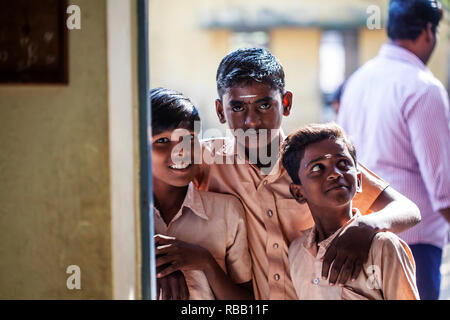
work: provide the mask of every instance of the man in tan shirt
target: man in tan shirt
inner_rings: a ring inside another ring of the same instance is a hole
[[[406,243],[391,232],[379,232],[373,238],[368,259],[363,265],[362,272],[352,281],[346,281],[337,286],[329,286],[326,278],[321,277],[321,259],[332,241],[339,235],[351,229],[361,217],[358,209],[352,205],[353,198],[362,185],[361,174],[357,169],[355,149],[341,128],[335,124],[322,124],[305,126],[289,136],[281,148],[282,162],[292,179],[290,189],[293,196],[299,203],[308,203],[315,225],[292,242],[289,248],[289,256],[292,278],[298,299],[373,300],[419,299],[415,274],[415,264],[410,250]]]
[[[278,161],[278,145],[284,138],[280,129],[283,116],[288,116],[292,105],[292,93],[284,90],[284,71],[277,59],[265,49],[250,48],[237,50],[228,55],[222,60],[217,73],[217,81],[219,97],[216,101],[216,110],[220,121],[227,124],[230,129],[252,130],[259,141],[268,141],[265,145],[261,143],[255,147],[247,139],[243,145],[236,138],[224,139],[214,139],[204,142],[205,152],[199,174],[194,182],[199,189],[236,195],[242,202],[246,213],[249,247],[253,265],[253,285],[256,299],[297,299],[290,275],[288,248],[292,240],[300,235],[300,231],[313,227],[313,221],[307,206],[297,203],[290,195],[289,186],[292,182]],[[329,248],[324,259],[322,274],[329,275],[329,283],[343,282],[352,277],[356,277],[368,255],[371,242],[376,232],[386,230],[401,232],[411,227],[420,221],[420,215],[416,206],[410,201],[396,192],[383,181],[362,167],[364,188],[362,193],[354,199],[363,214],[369,210],[378,212],[359,219],[358,226],[336,239]],[[270,161],[263,164],[259,156],[256,161],[250,161],[252,152],[259,154],[266,150],[277,150],[269,153]]]

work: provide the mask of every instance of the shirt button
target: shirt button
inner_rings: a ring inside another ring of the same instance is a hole
[[[276,242],[273,246],[274,249],[277,249],[279,246]]]
[[[263,183],[263,185],[267,185],[267,181],[266,179]]]
[[[319,279],[318,278],[314,278],[313,281],[313,283],[317,285],[318,283],[319,285]]]
[[[279,274],[275,274],[274,277],[274,278],[277,282],[280,278],[280,275]]]
[[[272,217],[273,216],[273,212],[270,210],[268,210],[267,213],[269,217]]]

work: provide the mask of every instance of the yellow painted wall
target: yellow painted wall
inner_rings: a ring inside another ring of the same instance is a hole
[[[277,29],[273,29],[270,34],[271,38],[270,47],[271,52],[279,59],[285,71],[286,90],[293,91],[293,105],[291,113],[289,117],[284,118],[282,126],[286,134],[291,133],[300,126],[308,123],[320,121],[320,109],[321,103],[319,91],[319,51],[321,31],[317,29],[281,28]]]
[[[211,124],[212,127],[224,128],[217,119],[215,112],[215,101],[217,94],[215,79],[217,68],[221,60],[228,52],[229,32],[221,30],[217,31],[207,31],[202,29],[198,23],[198,17],[202,15],[202,8],[193,6],[191,1],[170,1],[150,0],[149,12],[150,74],[150,81],[151,89],[162,86],[181,91],[192,99],[198,108],[202,119]]]
[[[69,3],[80,5],[82,17],[81,30],[69,31],[70,78],[68,86],[0,86],[0,299],[112,299],[111,242],[111,224],[109,188],[107,78],[106,39],[106,0],[73,0]],[[73,264],[81,267],[81,290],[67,290],[66,285],[66,267]]]

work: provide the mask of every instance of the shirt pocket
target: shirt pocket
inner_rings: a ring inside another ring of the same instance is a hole
[[[355,291],[353,288],[349,287],[343,287],[342,289],[341,296],[342,300],[370,300],[368,297],[361,294]]]
[[[285,235],[290,243],[293,240],[301,235],[301,231],[311,228],[314,224],[310,211],[307,205],[298,203],[295,199],[278,199],[276,203],[278,214],[278,218]]]

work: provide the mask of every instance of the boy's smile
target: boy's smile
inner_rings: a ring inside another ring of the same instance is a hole
[[[282,95],[278,89],[274,89],[267,84],[254,81],[250,81],[230,88],[223,94],[222,99],[216,100],[216,111],[221,123],[227,122],[230,129],[242,129],[248,136],[258,138],[256,139],[246,139],[246,149],[253,149],[265,146],[278,136],[283,116],[289,116],[292,100],[292,95],[289,91]],[[265,139],[260,139],[262,134],[266,134]],[[259,143],[255,145],[256,140]]]

